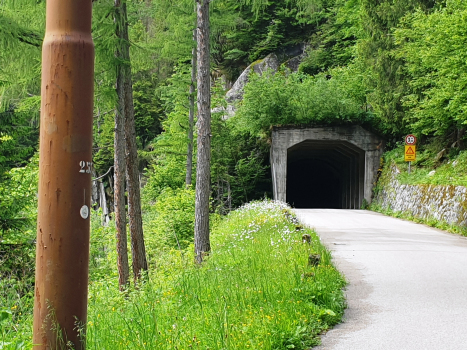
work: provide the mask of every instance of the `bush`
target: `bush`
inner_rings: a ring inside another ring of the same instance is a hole
[[[171,248],[182,250],[193,242],[194,230],[195,204],[195,190],[191,188],[180,188],[176,189],[166,188],[162,192],[157,198],[155,205],[147,209],[144,228],[148,257],[152,262],[158,255],[160,249]]]
[[[268,72],[260,76],[252,73],[249,83],[245,87],[244,99],[237,114],[233,119],[241,130],[255,135],[267,132],[271,125],[301,124],[370,123],[373,115],[366,110],[366,102],[365,89],[361,78],[353,66],[346,68],[337,68],[330,71],[328,75],[322,74],[315,76],[310,76],[300,73],[286,74],[282,72],[276,73]]]

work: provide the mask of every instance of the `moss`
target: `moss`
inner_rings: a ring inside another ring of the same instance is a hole
[[[265,61],[263,60],[265,59],[259,59],[257,60],[252,63],[251,64],[250,66],[252,69],[257,65]]]

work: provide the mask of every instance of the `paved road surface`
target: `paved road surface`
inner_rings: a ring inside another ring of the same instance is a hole
[[[348,305],[344,323],[337,326],[322,337],[322,345],[316,350],[467,350],[467,239],[414,223],[388,217],[370,211],[356,210],[296,209],[296,213],[304,224],[316,228],[323,242],[332,250],[335,264],[350,282],[346,290]]]

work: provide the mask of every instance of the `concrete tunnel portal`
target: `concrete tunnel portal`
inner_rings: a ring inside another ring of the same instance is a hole
[[[383,149],[383,140],[359,126],[306,128],[286,127],[274,127],[272,135],[271,159],[274,199],[285,201],[297,208],[318,208],[359,209],[365,201],[370,203],[373,185],[375,181]]]

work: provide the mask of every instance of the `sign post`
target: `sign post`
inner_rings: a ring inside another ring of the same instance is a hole
[[[416,160],[416,142],[417,140],[415,136],[411,134],[410,134],[405,137],[405,150],[404,157],[405,161],[409,162],[408,167],[408,172],[410,175],[411,171],[411,162]]]
[[[46,31],[42,53],[41,111],[38,210],[36,255],[36,275],[34,303],[33,349],[69,349],[81,350],[85,348],[84,338],[87,315],[88,269],[89,252],[92,138],[93,101],[94,47],[91,35],[92,0],[46,0]]]

